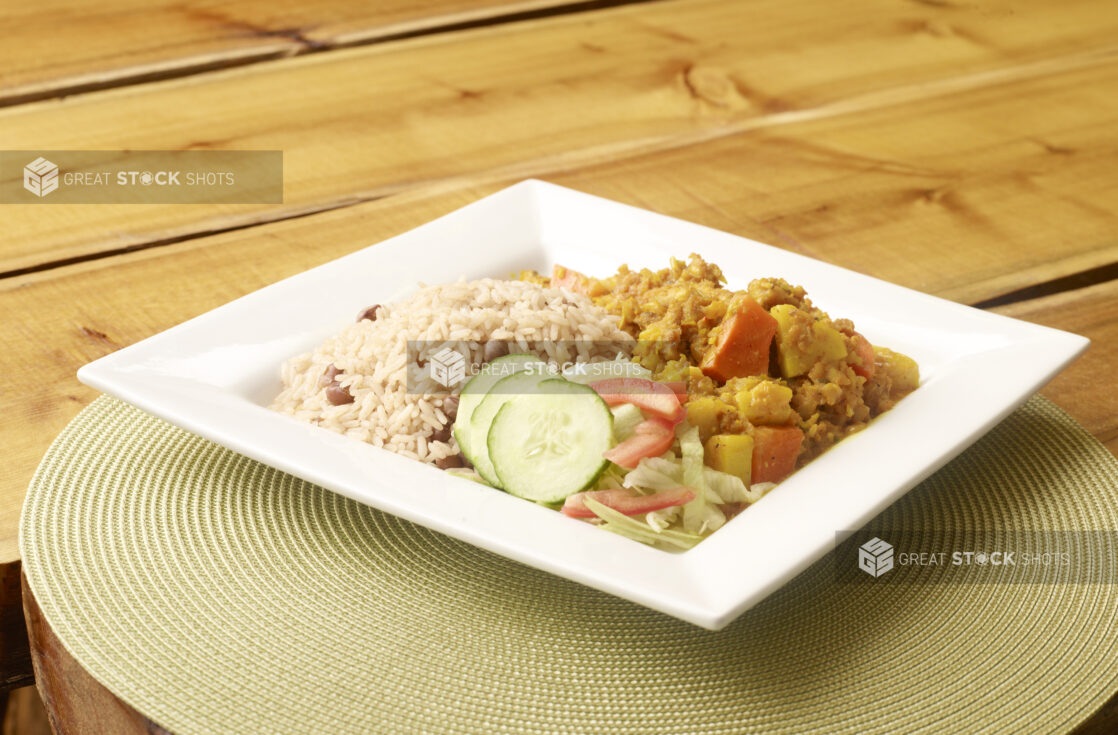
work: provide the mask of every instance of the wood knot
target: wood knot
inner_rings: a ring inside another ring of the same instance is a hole
[[[742,95],[728,72],[718,67],[691,65],[683,70],[683,83],[691,96],[701,101],[722,109],[742,109],[749,106],[749,100]]]

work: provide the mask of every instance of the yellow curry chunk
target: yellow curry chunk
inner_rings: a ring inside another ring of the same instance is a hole
[[[873,346],[875,368],[873,374],[866,382],[863,393],[865,402],[878,413],[891,409],[899,400],[919,386],[919,369],[916,362],[907,356],[882,347]]]
[[[753,437],[747,434],[717,434],[710,437],[705,444],[705,456],[706,464],[716,470],[737,476],[742,479],[747,488],[751,483],[751,472],[754,442]]]
[[[780,304],[772,307],[770,313],[777,322],[776,342],[777,348],[777,358],[783,377],[791,378],[806,374],[816,363],[822,361],[829,362],[844,359],[848,353],[842,333],[836,328],[789,304]]]
[[[792,419],[792,405],[793,392],[790,387],[769,379],[751,381],[752,385],[737,388],[736,403],[741,414],[753,425],[778,425],[790,423]]]
[[[919,369],[917,364],[912,358],[884,347],[874,346],[875,368],[887,372],[891,379],[893,392],[904,395],[916,389],[919,384]]]
[[[687,420],[689,424],[698,428],[701,438],[706,438],[716,433],[719,429],[723,415],[733,408],[716,397],[708,396],[691,400],[685,404]]]

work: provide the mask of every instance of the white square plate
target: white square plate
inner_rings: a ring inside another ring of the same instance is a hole
[[[262,289],[81,368],[79,380],[226,447],[354,499],[505,556],[711,629],[721,628],[834,547],[837,532],[859,527],[997,423],[1087,347],[1086,338],[969,308],[726,233],[536,181],[525,181],[406,233]],[[804,286],[815,303],[833,316],[850,318],[870,341],[910,355],[921,365],[922,385],[892,410],[803,469],[692,550],[677,554],[653,549],[500,492],[268,410],[265,406],[280,390],[279,368],[289,357],[308,350],[350,322],[368,304],[394,301],[414,290],[419,281],[431,284],[488,276],[501,277],[524,267],[548,271],[556,261],[590,274],[608,275],[623,263],[657,269],[694,251],[722,267],[731,288],[743,288],[754,277],[774,275]]]

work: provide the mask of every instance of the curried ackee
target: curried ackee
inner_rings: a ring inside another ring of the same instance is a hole
[[[700,432],[707,466],[739,477],[746,483],[777,482],[886,410],[917,387],[920,378],[917,363],[905,355],[871,344],[848,319],[833,319],[812,304],[803,288],[778,278],[756,278],[742,291],[728,290],[721,269],[694,254],[685,262],[673,258],[666,269],[634,271],[623,265],[614,276],[599,279],[556,265],[550,278],[534,272],[521,273],[522,279],[587,295],[597,304],[620,319],[620,327],[638,340],[633,357],[659,381],[684,382],[686,419]]]

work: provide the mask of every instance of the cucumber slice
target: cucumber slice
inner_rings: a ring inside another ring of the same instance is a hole
[[[502,487],[511,494],[536,502],[555,503],[592,485],[608,464],[602,454],[613,445],[613,417],[606,403],[589,387],[559,379],[542,382],[534,393],[519,396],[503,405],[495,417],[488,435],[489,454]]]
[[[498,477],[490,459],[487,443],[487,437],[493,420],[503,405],[515,398],[537,393],[539,384],[544,381],[556,379],[554,375],[547,370],[546,364],[540,362],[539,365],[525,366],[519,371],[494,383],[488,393],[474,411],[470,419],[470,440],[474,455],[471,460],[478,473],[488,482],[495,487],[501,487]]]
[[[492,360],[485,370],[473,376],[466,384],[460,393],[458,409],[452,433],[456,440],[462,453],[471,463],[475,464],[476,444],[485,445],[486,434],[481,434],[479,441],[475,442],[470,427],[471,416],[496,382],[521,370],[529,363],[543,363],[538,357],[528,354],[510,354]]]

